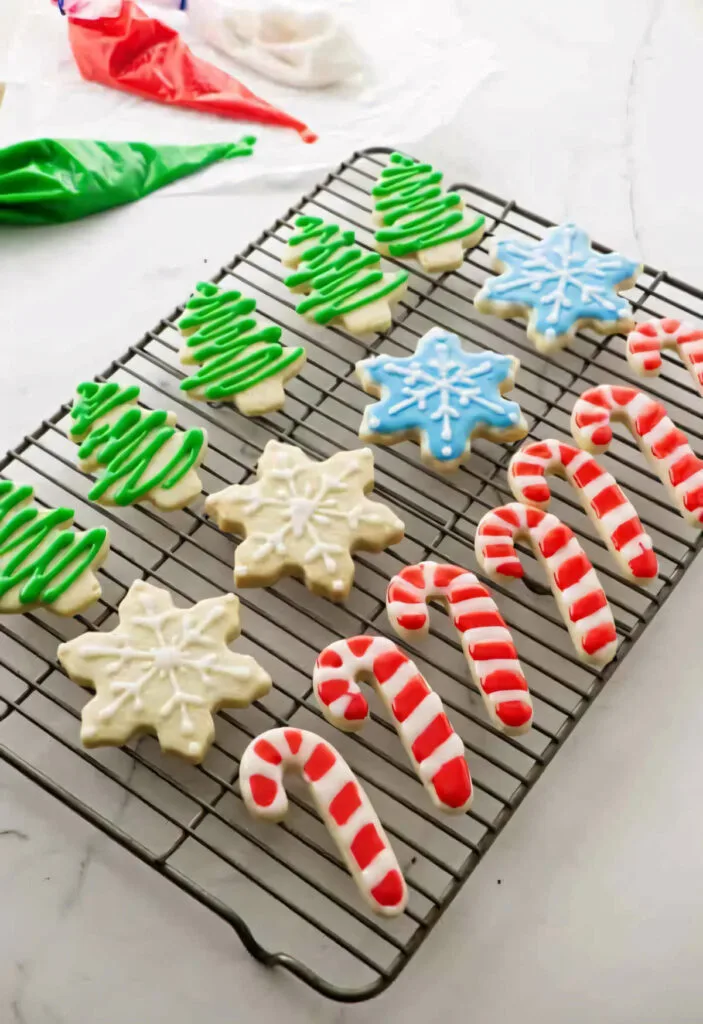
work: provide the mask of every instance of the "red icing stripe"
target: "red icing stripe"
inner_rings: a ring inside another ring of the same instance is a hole
[[[404,886],[402,877],[398,871],[394,869],[387,873],[384,877],[370,892],[374,900],[381,906],[397,906],[402,902],[404,895]]]
[[[585,427],[601,423],[603,419],[603,414],[599,412],[595,411],[594,412],[582,410],[578,410],[576,414],[576,422],[579,427]],[[589,401],[591,401],[589,396]]]
[[[656,339],[658,336],[657,325],[651,322],[646,322],[641,324],[637,325],[636,332]]]
[[[661,327],[666,334],[671,335],[675,334],[681,326],[681,321],[673,318],[665,318],[660,321]]]
[[[497,609],[488,611],[468,612],[458,616],[454,623],[457,629],[462,633],[469,629],[494,626],[501,627],[505,626],[504,620]]]
[[[343,660],[338,652],[337,652],[328,648],[322,652],[318,658],[316,664],[321,667],[339,668],[343,664]]]
[[[504,506],[493,510],[493,514],[502,520],[508,523],[514,527],[520,526],[520,520],[517,513],[511,509]]]
[[[432,691],[422,676],[418,674],[411,679],[399,692],[392,701],[392,710],[397,722],[404,722],[408,717],[425,698]]]
[[[674,487],[688,479],[703,467],[703,464],[692,452],[685,455],[669,468],[669,478]]]
[[[438,565],[435,571],[434,584],[439,590],[446,587],[455,579],[464,574],[465,570],[453,565]]]
[[[408,661],[407,657],[398,650],[394,649],[382,653],[375,658],[373,665],[373,671],[380,685],[392,677],[399,667]]]
[[[479,533],[485,536],[492,536],[511,537],[513,532],[510,528],[500,526],[489,523],[486,523],[481,526]]]
[[[467,584],[460,587],[453,587],[449,595],[450,606],[473,598],[490,596],[488,590],[477,582],[472,584]]]
[[[512,474],[514,476],[544,476],[545,471],[544,467],[534,463],[524,462],[520,462],[513,465]]]
[[[588,631],[583,638],[583,649],[589,654],[594,654],[607,644],[617,639],[616,631],[614,625],[610,624],[603,624]]]
[[[496,543],[491,543],[483,547],[484,557],[489,558],[516,557],[513,544],[511,543],[500,544]]]
[[[284,735],[290,750],[294,755],[297,754],[302,742],[302,733],[297,729],[284,729]]]
[[[424,588],[424,577],[423,570],[419,565],[407,566],[400,572],[399,576],[403,579],[415,586],[421,589]]]
[[[603,589],[597,589],[574,602],[569,609],[569,616],[572,622],[577,622],[586,617],[594,613],[607,605],[607,599]]]
[[[348,693],[349,689],[349,681],[344,678],[326,680],[319,685],[319,696],[323,703],[328,706],[334,701]]]
[[[576,470],[573,475],[574,483],[582,488],[594,480],[603,475],[604,471],[593,459],[590,459]]]
[[[650,447],[654,457],[659,459],[664,458],[672,454],[677,448],[688,444],[686,435],[672,424],[672,429],[662,438]]]
[[[637,516],[633,514],[631,519],[619,525],[611,534],[612,543],[616,550],[620,551],[624,545],[643,534],[643,528]]]
[[[543,511],[528,507],[525,510],[525,515],[526,523],[528,528],[533,528],[539,525],[543,521],[545,513]]]
[[[612,386],[610,389],[613,401],[618,405],[625,406],[639,393],[636,389],[630,387]]]
[[[561,462],[564,466],[568,466],[573,459],[578,455],[581,454],[581,449],[576,448],[571,445],[560,443],[559,446],[559,453]]]
[[[472,788],[468,767],[464,757],[458,756],[445,763],[435,774],[432,778],[432,783],[439,799],[444,805],[451,807],[462,807],[468,800],[471,794]]]
[[[655,370],[660,367],[662,363],[662,359],[659,355],[655,355],[647,358],[643,361],[643,365],[644,369],[648,371]]]
[[[608,399],[598,388],[586,391],[582,396],[582,399],[590,404],[595,405],[608,410],[611,408],[610,402]]]
[[[638,434],[643,436],[650,432],[659,422],[666,417],[666,412],[663,406],[657,402],[652,402],[650,406],[635,419],[635,428]]]
[[[278,786],[275,781],[265,776],[258,774],[253,774],[249,780],[249,785],[253,800],[257,806],[264,807],[270,806],[274,801],[277,791]]]
[[[412,745],[412,752],[416,760],[420,763],[435,751],[437,747],[452,735],[453,730],[445,714],[440,713],[435,718],[415,740]]]
[[[491,694],[495,692],[502,691],[518,690],[527,691],[528,687],[527,682],[520,672],[503,669],[498,669],[488,674],[482,682],[482,689],[487,694]]]
[[[341,826],[347,822],[355,811],[361,806],[361,799],[358,786],[355,781],[348,781],[330,802],[328,809],[331,816],[336,823]]]
[[[528,454],[538,458],[551,459],[552,455],[551,449],[547,444],[538,442],[530,445],[525,449],[524,454]]]
[[[612,438],[612,431],[609,425],[606,424],[597,428],[591,433],[591,441],[595,447],[607,447]]]
[[[374,823],[368,823],[359,830],[351,842],[350,851],[362,871],[367,867],[384,848],[384,843]]]
[[[397,621],[400,627],[409,631],[413,631],[423,627],[428,618],[427,611],[413,613],[408,613],[398,616]]]
[[[591,566],[589,561],[585,554],[582,552],[564,561],[559,567],[554,575],[555,582],[558,588],[563,591],[577,582],[590,570]]]
[[[519,728],[532,718],[532,710],[529,704],[518,700],[502,701],[496,705],[496,713],[503,724],[512,728]]]
[[[412,604],[422,603],[423,598],[398,582],[391,582],[387,595],[387,600],[392,601],[400,601]]]
[[[254,752],[264,761],[273,765],[277,765],[281,763],[282,759],[281,755],[274,745],[265,739],[259,739],[254,746]]]
[[[644,352],[659,352],[660,344],[658,340],[646,338],[647,339],[635,339],[630,344],[630,351],[636,354]]]
[[[630,568],[634,575],[643,578],[652,578],[656,577],[658,570],[658,565],[656,556],[651,549],[645,549],[642,553],[631,558],[629,562]]]
[[[304,766],[303,771],[307,779],[311,782],[317,781],[325,775],[335,763],[336,759],[335,755],[331,748],[324,742],[320,742],[316,746]]]
[[[500,563],[496,568],[496,572],[502,575],[517,578],[521,578],[524,574],[524,569],[516,556],[514,556],[512,561]]]
[[[614,483],[604,489],[597,495],[591,499],[591,505],[598,518],[603,518],[604,515],[625,503],[626,499],[618,485]]]
[[[542,554],[545,558],[549,558],[564,547],[573,538],[573,533],[570,528],[561,523],[559,523],[551,528],[539,543],[539,548]]]
[[[347,640],[347,644],[352,654],[356,657],[360,658],[364,655],[373,642],[374,638],[366,636],[356,636]]]
[[[512,659],[516,658],[516,651],[512,643],[505,641],[482,641],[469,645],[469,654],[474,660],[479,661],[502,659]]]
[[[545,483],[540,484],[528,484],[522,488],[522,494],[525,500],[541,503],[549,502],[550,494],[549,486]]]

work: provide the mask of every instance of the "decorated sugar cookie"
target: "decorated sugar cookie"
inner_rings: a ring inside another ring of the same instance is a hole
[[[429,164],[418,162],[399,153],[392,153],[388,166],[383,169],[372,191],[374,203],[374,221],[379,225],[375,238],[379,252],[400,259],[415,258],[428,273],[452,271],[461,266],[465,250],[477,246],[485,233],[485,218],[466,208],[462,196],[456,192],[445,192],[441,186],[443,175]]]
[[[291,291],[305,295],[296,308],[298,313],[317,324],[340,324],[351,333],[383,332],[391,326],[393,304],[401,299],[407,288],[408,273],[404,271],[383,272],[379,254],[363,250],[357,245],[353,231],[340,229],[338,225],[324,222],[320,217],[301,216],[296,219],[296,232],[289,238],[283,258],[283,266],[297,268],[284,282]]]
[[[178,326],[186,340],[180,352],[180,360],[185,365],[197,365],[197,370],[181,382],[180,388],[193,398],[204,401],[232,401],[245,416],[258,416],[281,408],[285,400],[284,383],[299,372],[305,361],[305,350],[301,347],[285,347],[280,344],[281,328],[276,325],[261,326],[253,316],[257,305],[254,299],[244,297],[238,290],[226,290],[212,283],[200,283],[186,305]]]
[[[107,556],[109,548],[108,531],[101,526],[82,532],[72,528],[74,512],[68,508],[40,509],[33,504],[34,491],[31,486],[0,479],[0,613],[22,613],[38,607],[45,607],[62,616],[73,616],[96,601],[101,596],[101,588],[95,573]]]
[[[266,731],[251,741],[241,759],[239,776],[242,798],[251,815],[275,822],[282,820],[288,811],[288,801],[284,786],[284,771],[295,767],[308,785],[317,809],[362,895],[374,912],[384,916],[395,916],[403,912],[408,898],[406,884],[396,857],[379,819],[368,797],[345,760],[332,745],[313,732],[296,728],[277,728]]]
[[[633,327],[630,305],[619,293],[633,286],[642,269],[641,265],[614,253],[601,254],[592,249],[587,233],[570,222],[548,230],[543,241],[531,242],[511,238],[494,241],[492,245],[493,267],[500,275],[486,281],[473,301],[480,312],[503,317],[523,317],[528,320],[527,333],[539,352],[548,354],[562,348],[570,342],[581,327],[590,327],[603,334],[626,332]]]
[[[72,680],[95,691],[95,696],[82,709],[81,740],[86,747],[121,746],[137,733],[155,733],[164,752],[177,754],[196,764],[203,760],[215,736],[213,712],[222,707],[240,708],[265,695],[271,687],[271,679],[252,657],[234,653],[226,646],[240,634],[238,598],[231,594],[204,600],[186,609],[175,608],[169,592],[140,580],[133,583],[119,607],[119,625],[112,632],[88,632],[59,646],[58,659]]]
[[[464,350],[459,337],[435,327],[419,340],[415,354],[407,357],[376,356],[359,362],[356,369],[365,391],[382,399],[366,407],[359,433],[362,441],[390,445],[409,438],[420,442],[422,461],[435,470],[447,472],[455,469],[470,455],[472,437],[483,437],[500,442],[508,442],[524,437],[528,428],[518,404],[504,399],[502,394],[513,387],[519,363],[515,357],[486,351],[471,353]]]
[[[108,505],[124,506],[145,500],[166,511],[183,508],[201,493],[202,485],[196,470],[207,452],[207,436],[204,430],[193,428],[183,431],[175,428],[176,416],[173,412],[143,410],[137,406],[140,390],[137,386],[122,387],[115,382],[102,383],[86,382],[78,385],[76,398],[71,411],[70,437],[79,445],[77,456],[80,468],[85,472],[97,474],[97,480],[87,495],[90,499]]]
[[[692,324],[671,318],[661,318],[638,324],[628,336],[626,354],[631,368],[637,373],[643,376],[655,376],[660,373],[662,365],[662,349],[677,349],[679,355],[697,385],[699,392],[703,395],[703,329],[697,328]]]
[[[344,600],[348,595],[354,579],[354,564],[350,553],[359,549],[377,552],[403,539],[404,525],[389,508],[364,496],[373,488],[373,455],[369,449],[339,452],[322,462],[315,462],[297,447],[271,440],[259,460],[256,483],[230,486],[208,497],[204,508],[222,530],[246,535],[235,551],[235,583],[239,586],[268,586],[287,574],[301,577],[310,590],[336,601]]]

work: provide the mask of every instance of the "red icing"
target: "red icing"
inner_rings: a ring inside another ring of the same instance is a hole
[[[703,463],[691,452],[680,459],[673,465],[669,468],[669,478],[673,487],[685,481],[701,469],[703,469]]]
[[[486,523],[481,526],[479,533],[486,536],[493,536],[512,537],[513,532],[510,528],[504,527],[490,523]]]
[[[607,599],[603,589],[597,589],[574,602],[569,609],[569,616],[572,622],[577,622],[590,615],[607,605]]]
[[[570,445],[560,443],[559,446],[560,458],[563,465],[567,467],[575,457],[580,454],[581,450]]]
[[[652,578],[656,577],[658,570],[658,564],[657,557],[651,549],[647,549],[640,554],[630,559],[629,565],[633,574],[641,578]]]
[[[494,515],[515,527],[520,526],[520,521],[517,513],[512,509],[505,507],[501,507],[494,510]]]
[[[437,589],[443,589],[449,586],[452,581],[463,574],[466,571],[455,565],[440,565],[435,569],[434,584]]]
[[[331,801],[328,809],[330,815],[336,823],[340,826],[344,825],[352,815],[361,805],[361,798],[358,785],[355,781],[348,781]]]
[[[517,476],[543,476],[545,471],[543,466],[534,463],[526,462],[519,462],[513,465],[512,471],[512,475]],[[530,449],[530,454],[540,455],[543,453],[534,451],[534,447]],[[543,456],[546,457],[550,454],[546,449]]]
[[[444,805],[455,808],[463,806],[471,796],[472,788],[468,767],[464,757],[456,757],[444,764],[435,774],[431,780],[439,799]]]
[[[373,671],[379,683],[382,684],[392,677],[399,667],[409,659],[398,649],[394,647],[393,649],[382,653],[375,658],[373,665]]]
[[[594,430],[591,435],[591,441],[594,446],[604,448],[608,446],[612,438],[612,431],[609,425],[606,424]]]
[[[525,678],[517,670],[513,672],[506,669],[498,669],[488,674],[484,679],[482,683],[482,688],[485,693],[489,694],[500,691],[519,690],[527,691],[528,687]]]
[[[256,805],[262,807],[267,807],[272,804],[277,794],[278,784],[273,780],[265,776],[258,774],[250,776],[249,784],[253,800]]]
[[[425,611],[412,614],[409,613],[398,616],[397,622],[400,627],[409,631],[417,630],[422,628],[427,620],[427,613]]]
[[[263,760],[273,765],[277,765],[281,763],[282,759],[281,755],[274,745],[265,739],[258,739],[254,745],[254,752]]]
[[[499,659],[512,659],[516,658],[516,652],[513,644],[508,641],[481,641],[469,645],[469,652],[471,657],[476,661],[481,661]]]
[[[347,720],[362,720],[368,715],[368,705],[365,699],[361,693],[353,694],[344,712],[344,718]]]
[[[400,572],[399,576],[408,582],[421,589],[424,589],[424,576],[423,569],[418,565],[413,565],[405,568]]]
[[[550,529],[548,533],[543,537],[539,543],[539,548],[542,554],[545,558],[549,558],[557,552],[569,542],[574,535],[570,528],[561,523],[559,523]]]
[[[542,504],[548,502],[550,498],[550,490],[546,483],[530,484],[522,488],[522,493],[525,500],[532,501]]]
[[[402,688],[392,701],[392,711],[398,722],[403,722],[409,716],[431,691],[429,686],[421,675],[417,674]]]
[[[528,507],[525,511],[526,515],[526,522],[529,529],[533,528],[539,525],[544,520],[544,513],[543,511]]]
[[[584,650],[589,654],[594,654],[607,644],[617,639],[616,632],[614,625],[608,623],[595,627],[587,632],[582,641]]]
[[[284,732],[285,738],[291,751],[294,755],[297,754],[302,743],[302,733],[296,729],[286,729]]]
[[[455,620],[455,626],[462,633],[469,629],[489,626],[505,626],[505,623],[497,609],[488,611],[469,612],[459,616]]]
[[[323,703],[328,706],[334,701],[343,696],[349,691],[349,683],[347,679],[340,678],[327,680],[321,683],[318,689],[319,696]]]
[[[666,334],[671,335],[676,333],[681,326],[681,322],[679,320],[671,318],[665,318],[660,321],[661,327]]]
[[[498,543],[491,543],[483,547],[483,553],[486,558],[516,557],[513,544],[509,543],[502,544]]]
[[[350,851],[362,871],[367,867],[384,848],[384,843],[374,823],[368,823],[361,828],[354,837],[350,845]]]
[[[437,747],[452,735],[453,730],[445,714],[439,713],[436,717],[415,740],[412,745],[412,752],[416,760],[420,763],[435,751]]]
[[[687,510],[692,512],[696,511],[703,506],[703,487],[699,487],[691,491],[684,496],[683,502],[684,506]]]
[[[662,438],[651,446],[651,450],[654,457],[658,459],[667,457],[677,448],[688,443],[686,435],[680,430],[672,425],[672,429]]]
[[[524,570],[519,561],[515,557],[515,560],[499,564],[496,568],[497,572],[502,575],[517,578],[521,578],[524,574]]]
[[[591,505],[598,518],[603,518],[604,515],[623,504],[626,500],[624,495],[616,483],[605,488],[597,495],[592,498]]]
[[[413,591],[406,587],[402,583],[396,582],[391,582],[388,589],[387,596],[387,601],[401,601],[406,603],[415,604],[423,602],[423,598]]]
[[[477,582],[476,583],[453,587],[449,596],[449,600],[452,605],[463,601],[479,597],[483,597],[490,596],[486,588]]]
[[[496,713],[500,721],[505,725],[512,728],[519,728],[532,719],[532,708],[525,702],[517,700],[502,701],[496,705]]]
[[[554,575],[555,582],[559,590],[563,591],[579,581],[591,568],[590,562],[584,553],[580,553],[564,561],[559,567]]]
[[[602,475],[604,471],[593,459],[590,459],[576,470],[572,476],[576,485],[583,488],[588,484]]]
[[[593,405],[599,406],[605,409],[610,409],[610,403],[606,396],[597,388],[588,390],[582,395],[582,399]]]
[[[626,406],[638,393],[636,389],[630,387],[612,386],[611,391],[613,402],[620,406]]]
[[[323,742],[319,742],[306,762],[304,766],[303,771],[308,781],[313,782],[317,781],[325,775],[335,763],[336,759],[335,755],[329,745]]]
[[[611,537],[613,545],[618,551],[626,544],[637,537],[641,536],[643,532],[643,528],[637,516],[633,514],[632,518],[621,524],[612,532]]]
[[[654,338],[657,338],[658,332],[656,324],[649,322],[638,325],[636,329],[638,333]]]
[[[640,436],[644,436],[656,426],[660,421],[666,417],[666,411],[660,403],[653,401],[650,406],[635,419],[635,429]]]
[[[339,653],[327,647],[319,656],[316,663],[318,666],[323,667],[338,668],[342,666],[343,660]]]
[[[551,459],[552,453],[548,445],[544,443],[534,443],[528,447],[527,451],[529,454],[539,458]],[[531,470],[526,470],[520,463],[520,471],[521,475],[524,471],[531,472]],[[543,472],[543,468],[538,466],[534,466],[532,467],[538,471],[536,472]]]
[[[395,869],[388,872],[384,877],[370,892],[374,900],[381,906],[397,906],[402,903],[405,893],[405,888],[403,880],[398,870]]]
[[[361,658],[366,652],[375,638],[367,636],[356,636],[347,640],[347,645],[352,654],[358,658]]]

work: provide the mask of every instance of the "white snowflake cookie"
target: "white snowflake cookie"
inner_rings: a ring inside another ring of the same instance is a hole
[[[600,253],[591,248],[588,234],[574,224],[566,223],[546,231],[544,240],[537,242],[520,241],[511,238],[492,241],[493,268],[500,275],[486,281],[473,302],[480,312],[506,318],[518,316],[528,319],[527,333],[539,352],[548,354],[567,346],[581,327],[589,327],[605,335],[630,331],[634,325],[630,304],[619,293],[633,286],[643,266],[616,253]]]
[[[246,539],[236,548],[234,576],[237,586],[269,586],[286,574],[301,577],[310,590],[337,602],[347,598],[353,584],[354,566],[350,553],[358,549],[376,552],[402,540],[405,526],[389,508],[364,496],[373,488],[374,476],[373,454],[369,449],[340,452],[322,462],[314,462],[298,447],[271,440],[259,459],[256,483],[229,487],[207,498],[205,509],[223,531],[244,534]]]
[[[390,445],[409,439],[420,442],[422,462],[441,473],[454,470],[470,455],[472,437],[482,437],[499,442],[509,442],[524,437],[528,428],[518,403],[504,399],[503,393],[513,387],[520,362],[514,357],[483,350],[472,353],[465,351],[458,336],[435,327],[419,339],[414,355],[404,357],[393,357],[383,354],[359,362],[355,368],[365,391],[382,400],[366,407],[359,433],[362,441]]]
[[[238,597],[231,594],[204,600],[186,609],[175,608],[170,593],[141,580],[134,582],[119,607],[119,626],[109,633],[89,632],[58,646],[59,661],[72,680],[95,691],[95,696],[82,710],[81,740],[86,747],[121,746],[133,736],[144,732],[155,733],[164,752],[177,754],[196,764],[203,760],[215,737],[213,712],[222,707],[242,707],[267,694],[271,686],[271,678],[252,657],[234,653],[226,646],[240,634]]]

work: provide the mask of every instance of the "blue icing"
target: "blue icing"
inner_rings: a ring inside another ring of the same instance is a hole
[[[366,408],[365,423],[372,432],[380,434],[419,429],[423,434],[423,441],[435,460],[448,461],[460,458],[473,431],[482,426],[503,429],[512,427],[522,419],[519,405],[502,397],[498,386],[512,375],[513,357],[485,351],[470,353],[463,350],[459,337],[434,327],[419,340],[415,354],[408,357],[391,357],[383,354],[360,363],[365,378],[382,388],[382,400]]]
[[[551,338],[567,333],[577,320],[584,318],[612,321],[631,315],[629,303],[615,292],[615,286],[636,274],[640,265],[615,253],[597,254],[590,246],[588,235],[572,223],[566,223],[548,231],[544,239],[539,243],[524,242],[508,239],[497,241],[494,255],[509,268],[499,276],[485,283],[481,298],[520,304],[532,308],[531,322],[539,333]]]

